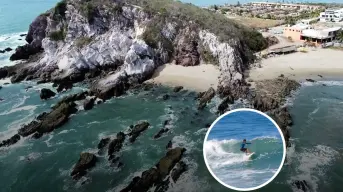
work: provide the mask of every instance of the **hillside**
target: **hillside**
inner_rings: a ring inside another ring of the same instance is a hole
[[[142,82],[150,78],[154,70],[159,66],[170,61],[174,61],[178,64],[186,66],[198,65],[202,60],[218,65],[221,71],[219,88],[231,87],[244,82],[243,73],[254,59],[253,53],[265,48],[268,44],[261,34],[245,27],[220,15],[197,7],[193,5],[171,0],[101,0],[63,0],[52,9],[38,16],[31,24],[26,40],[28,44],[18,47],[15,53],[11,56],[11,60],[29,59],[28,61],[13,68],[4,68],[1,77],[12,76],[12,82],[18,82],[24,80],[37,79],[41,82],[53,82],[57,84],[72,83],[88,80],[92,81],[93,92],[99,97],[105,99],[121,94],[132,85]]]

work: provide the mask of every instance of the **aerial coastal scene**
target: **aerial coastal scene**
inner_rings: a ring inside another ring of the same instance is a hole
[[[5,0],[0,5],[0,121],[0,149],[1,191],[189,191],[225,191],[229,190],[213,178],[206,167],[203,155],[204,138],[208,129],[216,118],[228,111],[239,108],[251,108],[264,112],[274,119],[281,129],[287,146],[286,160],[281,171],[274,180],[258,191],[342,191],[343,167],[342,117],[343,113],[343,53],[343,6],[338,2],[300,2],[292,1],[254,2],[186,0],[182,1],[162,0]]]

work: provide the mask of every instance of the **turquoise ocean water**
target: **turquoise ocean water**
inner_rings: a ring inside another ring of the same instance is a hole
[[[262,115],[251,111],[238,111],[227,115],[214,124],[204,145],[205,155],[209,166],[218,179],[227,184],[233,187],[240,188],[252,188],[263,184],[275,175],[277,171],[282,164],[284,149],[282,139],[277,127],[269,119]],[[240,151],[243,138],[246,139],[248,143],[245,147],[255,153],[250,159],[245,153]]]
[[[8,148],[0,149],[0,179],[1,183],[0,192],[47,191],[117,191],[127,185],[133,177],[139,175],[145,170],[155,165],[166,152],[165,147],[169,140],[173,140],[174,146],[183,146],[188,149],[183,159],[189,168],[179,179],[173,191],[228,191],[222,186],[209,174],[204,162],[202,150],[204,137],[206,133],[205,124],[209,123],[215,119],[214,110],[218,103],[216,98],[206,110],[198,114],[196,112],[195,93],[185,91],[166,101],[162,101],[161,96],[167,92],[173,94],[170,89],[161,87],[152,92],[130,93],[97,106],[91,111],[82,111],[72,116],[70,121],[62,127],[38,140],[26,139]],[[295,191],[291,184],[295,180],[307,180],[313,191],[342,191],[343,160],[342,156],[343,144],[342,136],[343,94],[343,83],[338,81],[324,82],[329,86],[323,87],[322,83],[314,84],[305,84],[290,101],[291,111],[295,123],[291,130],[292,140],[292,146],[288,151],[287,162],[276,179],[267,186],[259,191],[277,191],[282,192]],[[51,84],[38,85],[28,82],[12,85],[2,85],[9,80],[1,80],[0,98],[4,99],[0,104],[0,141],[13,135],[22,124],[29,122],[42,112],[46,111],[64,95],[79,91],[83,88],[75,88],[71,91],[58,95],[49,101],[40,101],[39,96],[39,90],[44,86],[52,89]],[[139,120],[148,120],[152,126],[140,136],[134,144],[125,143],[121,153],[124,165],[121,169],[110,168],[105,156],[99,156],[100,162],[86,175],[89,179],[84,186],[72,180],[69,175],[81,152],[87,151],[94,152],[100,139],[106,136],[114,136],[117,132],[122,131]],[[16,45],[24,44],[19,35],[27,30],[31,20],[37,15],[53,6],[57,2],[52,0],[2,0],[0,6],[0,49],[8,47],[15,48]],[[162,123],[167,119],[171,119],[171,131],[158,140],[151,139],[153,135],[162,127]],[[8,60],[8,56],[0,55],[0,66],[11,64]],[[34,86],[26,91],[26,86]]]

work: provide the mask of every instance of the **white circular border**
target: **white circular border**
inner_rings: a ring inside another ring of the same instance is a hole
[[[237,191],[251,191],[259,189],[270,183],[278,175],[282,168],[283,167],[286,155],[286,143],[282,131],[275,121],[270,117],[266,114],[260,111],[254,109],[246,108],[238,108],[240,109],[235,109],[225,113],[216,119],[211,125],[206,134],[203,145],[203,154],[206,166],[209,171],[214,178],[220,183],[226,187]],[[283,145],[283,155],[281,163],[278,169],[274,175],[266,182],[258,186],[249,188],[239,188],[233,187],[225,183],[218,178],[216,176],[212,171],[207,161],[205,151],[205,143],[207,140],[209,134],[215,124],[221,119],[225,116],[235,112],[239,112],[240,111],[246,111],[255,112],[267,118],[277,127],[282,139]]]

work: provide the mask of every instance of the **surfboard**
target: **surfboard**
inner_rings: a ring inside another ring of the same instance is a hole
[[[251,152],[253,153],[247,154],[247,156],[250,160],[251,158],[255,153],[256,152]]]

